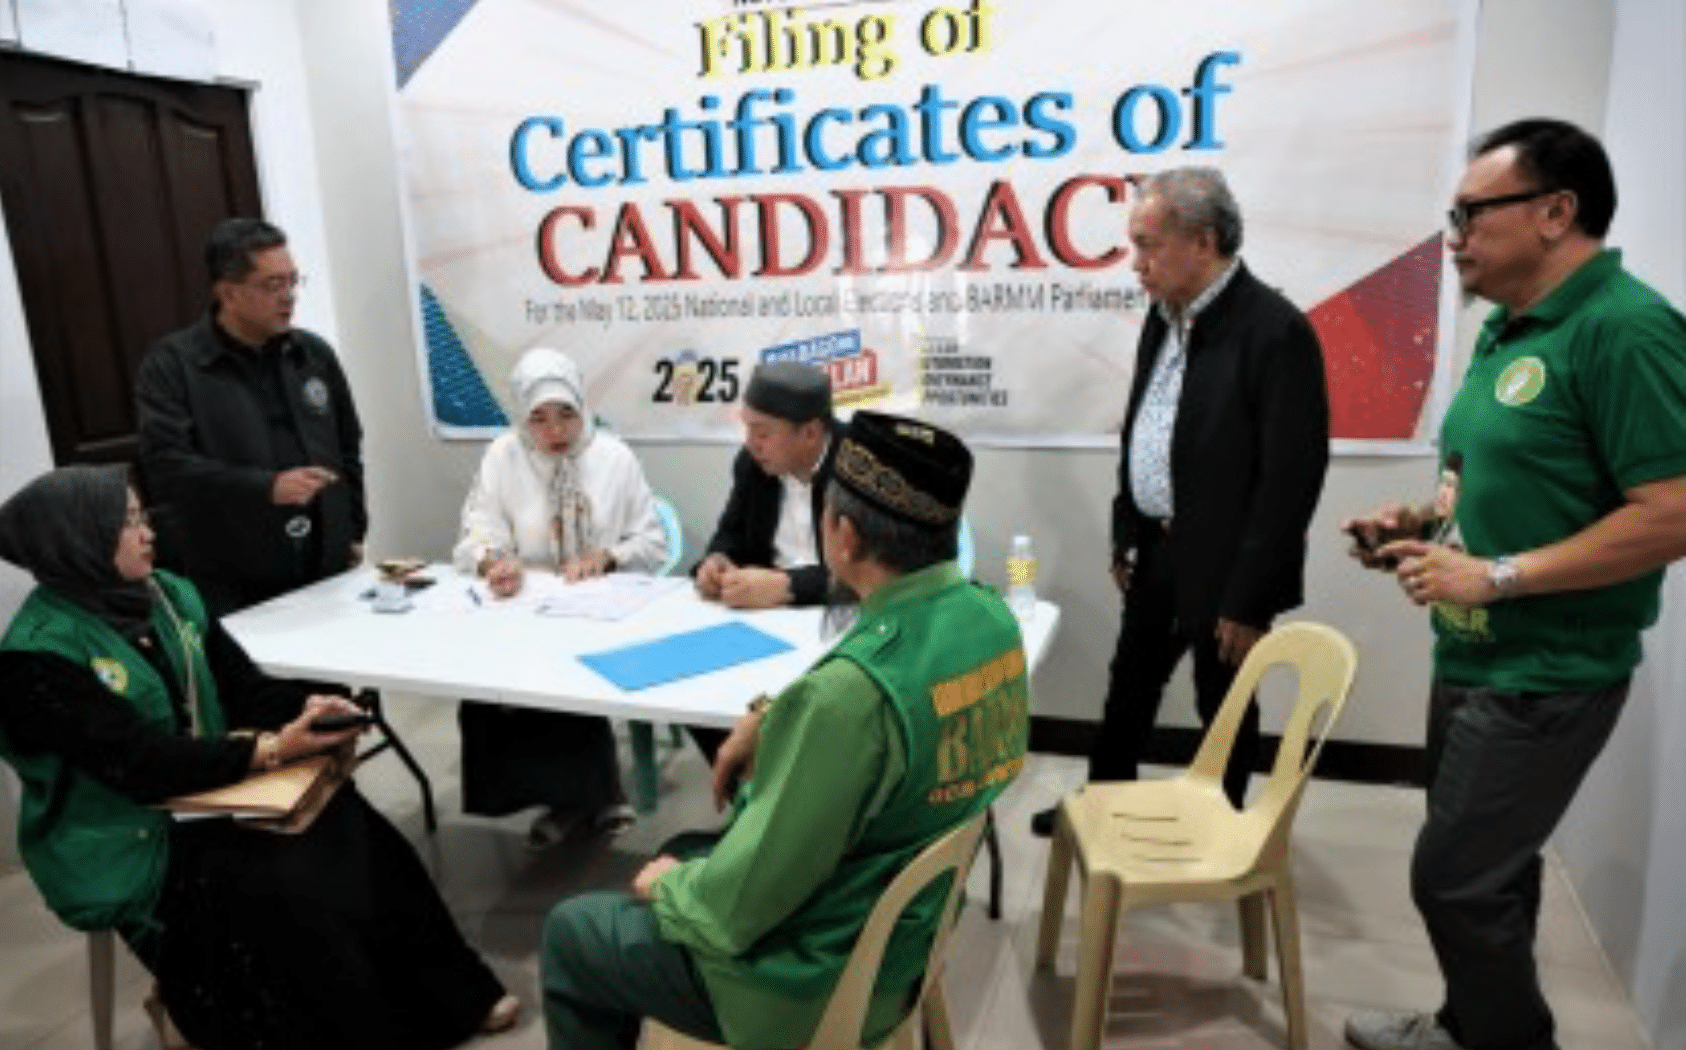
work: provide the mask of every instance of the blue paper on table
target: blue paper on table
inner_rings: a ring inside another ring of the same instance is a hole
[[[739,620],[617,649],[579,655],[580,661],[623,690],[632,691],[706,673],[784,652],[795,646]]]

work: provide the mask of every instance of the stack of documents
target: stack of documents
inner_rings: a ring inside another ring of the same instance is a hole
[[[689,581],[683,578],[661,577],[630,573],[614,573],[574,583],[552,587],[536,607],[541,615],[585,618],[604,621],[619,621],[641,610],[659,597],[689,585]]]

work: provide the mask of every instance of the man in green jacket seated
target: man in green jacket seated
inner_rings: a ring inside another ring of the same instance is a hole
[[[747,1050],[775,1050],[803,1045],[814,1032],[861,927],[883,889],[926,845],[986,807],[1020,771],[1027,747],[1029,699],[1026,662],[1019,627],[999,595],[963,579],[954,564],[958,522],[972,467],[971,453],[955,436],[922,422],[858,411],[842,435],[820,525],[826,560],[836,582],[860,599],[859,617],[831,652],[774,700],[742,717],[714,763],[716,802],[723,803],[740,773],[733,820],[703,852],[672,845],[635,876],[630,893],[584,894],[556,905],[546,922],[542,958],[546,1021],[552,1050],[633,1049],[645,1016],[690,1035]],[[911,1007],[943,902],[939,891],[917,897],[891,939],[867,1015],[867,1038],[885,1035]]]

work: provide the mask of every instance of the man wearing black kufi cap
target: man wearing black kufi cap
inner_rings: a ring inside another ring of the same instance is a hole
[[[838,424],[832,414],[831,382],[823,368],[794,362],[774,362],[757,367],[748,383],[742,412],[746,441],[734,464],[732,489],[704,559],[693,569],[699,593],[739,609],[820,604],[826,597],[828,581],[818,530],[818,514],[830,474]]]
[[[716,800],[723,805],[738,774],[753,776],[735,790],[733,819],[718,837],[684,836],[643,867],[628,893],[588,894],[558,904],[547,920],[541,959],[549,1045],[570,1050],[632,1050],[645,1016],[690,1035],[748,1050],[771,1050],[808,1043],[877,895],[923,848],[988,805],[1021,769],[1028,739],[1028,678],[1019,626],[998,594],[964,579],[954,563],[958,524],[972,469],[972,455],[954,435],[914,420],[858,411],[840,435],[821,514],[822,544],[832,576],[861,599],[860,616],[829,654],[770,703],[759,702],[741,719],[714,764]],[[867,1014],[864,1039],[880,1040],[907,1011],[942,904],[940,898],[911,907],[892,936]]]

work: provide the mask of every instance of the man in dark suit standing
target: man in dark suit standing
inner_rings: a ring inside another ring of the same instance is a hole
[[[1307,528],[1319,497],[1328,463],[1329,411],[1321,347],[1305,314],[1253,276],[1237,256],[1243,238],[1240,211],[1220,172],[1209,168],[1181,168],[1157,174],[1145,183],[1129,222],[1136,271],[1153,304],[1140,334],[1135,374],[1122,435],[1119,491],[1114,501],[1111,572],[1125,600],[1101,729],[1091,754],[1090,780],[1135,780],[1170,674],[1185,652],[1192,650],[1197,709],[1204,724],[1214,718],[1242,661],[1278,614],[1301,604]],[[1225,792],[1239,809],[1261,744],[1256,703],[1244,718],[1225,777]],[[1054,810],[1035,815],[1033,831],[1051,834]]]
[[[360,564],[368,521],[364,493],[361,424],[337,355],[322,338],[291,325],[301,279],[281,230],[257,218],[232,218],[216,225],[205,249],[213,299],[208,311],[188,326],[161,339],[142,361],[136,382],[141,468],[161,531],[216,616],[225,615]]]
[[[794,362],[761,364],[750,377],[742,413],[746,441],[734,463],[732,489],[704,558],[693,571],[699,594],[739,609],[824,603],[830,585],[818,532],[823,494],[830,477],[837,425],[833,416],[830,377],[822,368]]]

